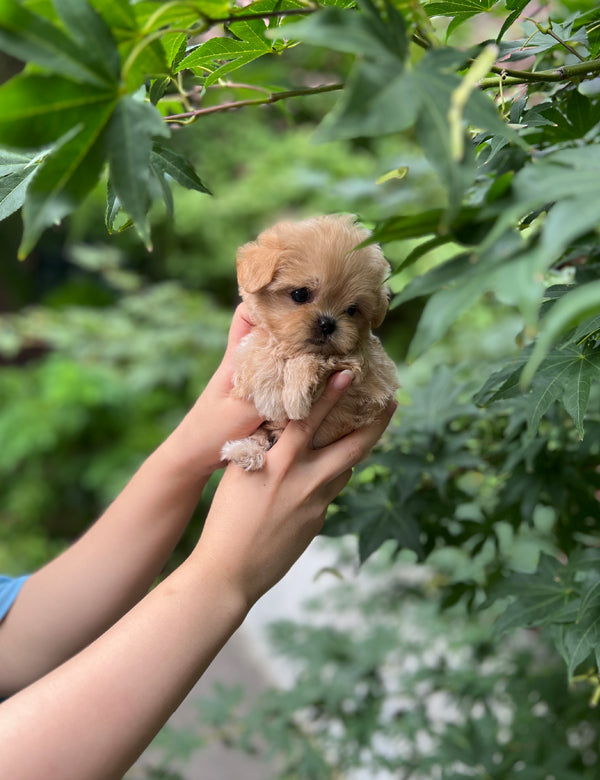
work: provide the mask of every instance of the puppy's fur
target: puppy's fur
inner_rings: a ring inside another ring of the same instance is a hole
[[[356,226],[352,218],[344,216],[325,216],[298,222],[280,222],[237,251],[238,288],[256,326],[237,348],[233,396],[253,401],[265,422],[253,436],[226,444],[222,452],[223,460],[232,460],[247,470],[259,470],[263,465],[265,452],[275,443],[288,421],[304,419],[332,372],[348,369],[353,373],[353,382],[316,433],[312,445],[319,448],[372,421],[393,395],[397,385],[395,366],[371,330],[382,322],[388,307],[388,290],[383,283],[390,268],[378,245],[356,246],[369,237],[369,231]]]

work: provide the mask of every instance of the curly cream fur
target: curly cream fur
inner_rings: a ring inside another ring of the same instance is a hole
[[[384,282],[390,268],[377,244],[358,247],[370,234],[347,216],[326,216],[298,222],[282,222],[263,232],[256,240],[238,249],[237,264],[240,293],[256,326],[237,348],[233,393],[235,397],[252,400],[265,422],[253,437],[224,445],[222,457],[250,470],[262,469],[265,451],[276,441],[288,421],[305,418],[332,372],[348,369],[354,374],[353,383],[318,430],[313,442],[315,447],[321,447],[372,421],[393,396],[398,385],[395,366],[371,330],[382,322],[388,307],[388,292]],[[297,290],[308,291],[309,299],[303,302],[296,302],[292,294]]]

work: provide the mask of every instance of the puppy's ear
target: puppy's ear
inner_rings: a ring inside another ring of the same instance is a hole
[[[280,247],[271,243],[262,243],[258,241],[247,243],[238,249],[236,261],[237,265],[237,274],[240,287],[250,293],[255,293],[269,284],[274,277],[279,257]]]
[[[392,296],[392,292],[385,282],[391,271],[391,266],[385,258],[379,245],[374,244],[367,248],[370,250],[371,267],[373,270],[373,278],[379,277],[380,283],[377,290],[373,314],[370,325],[374,328],[380,327],[387,313]]]
[[[375,328],[379,327],[382,323],[387,313],[392,296],[392,293],[388,285],[382,284],[378,292],[377,305],[371,321],[371,326]]]

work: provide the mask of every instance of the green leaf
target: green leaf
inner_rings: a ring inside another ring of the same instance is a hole
[[[597,652],[600,647],[600,582],[596,581],[584,595],[574,625],[567,627],[564,637],[564,647],[568,655],[568,668],[569,675],[571,679],[575,671],[592,653]]]
[[[487,289],[487,282],[484,274],[475,274],[466,277],[447,289],[443,289],[432,296],[427,302],[418,324],[417,330],[409,349],[408,360],[412,361],[445,335],[449,328]],[[465,261],[465,257],[459,257],[456,262],[462,265]],[[444,264],[447,271],[449,264]]]
[[[542,553],[535,574],[513,574],[502,582],[492,593],[492,598],[500,598],[513,595],[514,600],[499,618],[496,625],[497,630],[501,632],[518,627],[528,627],[548,624],[554,622],[567,622],[574,619],[579,605],[577,595],[573,588],[572,573],[569,569],[547,554]]]
[[[523,370],[521,381],[522,387],[528,387],[535,373],[557,339],[568,330],[596,314],[600,311],[600,281],[595,281],[574,289],[557,301],[544,319],[530,358]]]
[[[25,199],[27,188],[36,170],[33,166],[28,169],[24,168],[22,171],[5,175],[0,178],[0,220],[4,219],[19,209],[22,205]]]
[[[36,148],[52,143],[79,124],[94,123],[94,118],[102,107],[113,103],[117,91],[111,88],[97,89],[89,85],[79,84],[62,76],[44,75],[37,73],[21,73],[0,87],[0,144],[18,148]]]
[[[6,176],[10,174],[19,173],[32,165],[38,156],[38,153],[25,153],[13,150],[0,149],[0,177]]]
[[[530,0],[507,0],[506,6],[508,10],[513,11],[505,20],[497,37],[496,43],[500,43],[505,34],[512,25],[520,16],[524,9],[528,4]]]
[[[113,111],[113,104],[107,104],[98,108],[95,121],[68,135],[67,140],[58,143],[39,167],[27,191],[23,209],[23,221],[24,229],[22,241],[19,250],[19,257],[23,258],[32,250],[44,229],[58,222],[78,207],[83,199],[96,184],[105,161],[105,151],[102,134]]]
[[[215,37],[202,44],[179,63],[176,67],[176,73],[185,69],[201,69],[202,74],[208,73],[205,84],[209,86],[227,73],[240,67],[272,51],[272,43],[265,39],[264,35],[259,33],[255,25],[246,22],[235,24],[235,33],[238,38],[225,38]],[[266,29],[265,25],[261,22],[262,30]]]
[[[159,143],[155,143],[151,155],[151,160],[156,169],[167,175],[179,184],[188,189],[194,190],[208,194],[211,194],[209,190],[200,179],[189,161],[173,150],[166,147]]]
[[[38,165],[48,153],[49,149],[44,149],[39,152],[25,153],[0,149],[0,220],[4,219],[21,207],[24,201],[27,189],[32,178],[36,172]]]
[[[425,10],[430,17],[441,16],[449,16],[453,17],[446,31],[447,39],[455,29],[469,19],[481,13],[489,11],[496,2],[496,0],[461,0],[441,0],[425,5]]]
[[[64,12],[70,21],[79,20],[75,33],[77,37],[81,31],[81,20],[85,17],[88,21],[89,29],[82,45],[45,19],[30,11],[15,0],[0,0],[0,49],[23,61],[32,62],[55,73],[83,83],[101,86],[116,80],[119,71],[114,71],[114,58],[116,50],[106,27],[98,15],[82,0],[78,11],[72,8],[73,0],[57,0],[57,9]],[[91,38],[96,42],[92,48],[87,43]],[[103,48],[99,51],[95,48],[101,40]],[[102,60],[107,57],[107,64]]]
[[[54,6],[59,16],[73,39],[82,50],[86,60],[97,73],[105,75],[107,82],[118,82],[120,74],[121,60],[115,41],[109,28],[100,14],[85,0],[53,0]]]
[[[169,137],[169,131],[156,108],[149,103],[140,101],[130,96],[124,96],[119,100],[107,130],[107,152],[110,168],[110,177],[114,192],[124,210],[129,214],[146,245],[150,247],[150,231],[147,218],[147,212],[149,207],[150,157],[154,138],[158,136]]]
[[[430,17],[437,16],[476,15],[483,12],[489,11],[496,2],[496,0],[437,0],[439,1],[427,3],[424,7]]]

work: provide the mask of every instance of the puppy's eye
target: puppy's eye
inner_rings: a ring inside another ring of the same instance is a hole
[[[309,302],[311,298],[311,293],[309,289],[305,287],[303,287],[292,291],[290,295],[292,299],[295,303],[301,304]]]
[[[356,304],[352,304],[346,309],[346,313],[351,317],[353,317],[358,311],[358,307]]]

